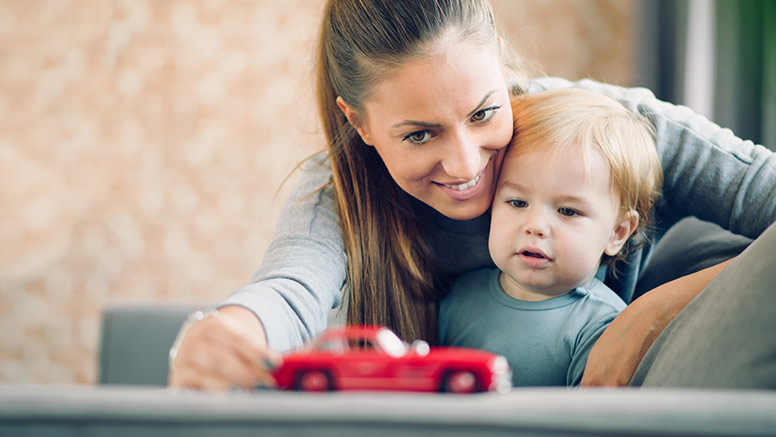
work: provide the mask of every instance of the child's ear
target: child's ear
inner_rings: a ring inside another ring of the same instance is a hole
[[[622,214],[619,221],[616,225],[605,248],[604,253],[610,256],[615,256],[622,248],[628,239],[638,226],[639,220],[639,214],[634,210],[629,210]]]
[[[348,121],[355,129],[366,145],[373,145],[371,138],[367,130],[363,124],[360,116],[358,112],[346,102],[344,100],[340,95],[336,99],[337,106],[342,110]]]

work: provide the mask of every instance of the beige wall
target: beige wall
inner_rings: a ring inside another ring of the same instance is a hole
[[[286,189],[275,196],[282,180],[299,160],[322,146],[311,95],[312,51],[322,1],[305,0],[49,0],[0,0],[0,382],[95,382],[100,310],[108,304],[160,302],[213,303],[247,281],[263,257]],[[548,74],[574,78],[590,76],[627,85],[631,77],[632,25],[635,1],[500,0],[492,2],[503,34],[514,48],[540,62]]]

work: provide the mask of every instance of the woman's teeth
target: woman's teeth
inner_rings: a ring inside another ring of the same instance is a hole
[[[476,184],[479,180],[481,176],[481,175],[482,174],[478,175],[473,179],[465,183],[457,185],[446,185],[444,186],[459,191],[463,191],[476,185]]]

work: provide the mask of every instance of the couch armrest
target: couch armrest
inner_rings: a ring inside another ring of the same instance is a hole
[[[188,305],[169,305],[165,306],[139,305],[119,305],[106,308],[103,314],[99,355],[99,384],[166,385],[168,373],[168,352],[182,324],[189,313],[202,308]]]

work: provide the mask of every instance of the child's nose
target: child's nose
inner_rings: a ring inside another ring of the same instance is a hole
[[[529,213],[524,227],[526,234],[532,235],[539,238],[546,238],[549,234],[549,227],[542,211],[538,208],[534,208]]]

